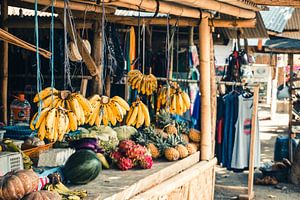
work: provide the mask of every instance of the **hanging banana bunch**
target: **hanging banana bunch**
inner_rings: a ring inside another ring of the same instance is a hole
[[[157,110],[159,111],[161,107],[169,108],[168,109],[171,114],[183,115],[189,108],[190,110],[190,99],[187,93],[183,91],[182,90],[178,84],[174,82],[170,82],[170,87],[166,86],[163,87],[159,89],[157,100]]]
[[[131,89],[136,89],[138,92],[149,96],[150,95],[152,95],[157,89],[157,81],[156,77],[152,74],[146,75],[142,74],[139,70],[132,70],[128,72],[128,84],[133,88]]]
[[[135,126],[136,128],[140,128],[143,124],[146,126],[150,126],[150,116],[149,111],[147,107],[141,100],[138,96],[137,99],[135,102],[133,102],[128,113],[127,119],[126,120],[126,124],[129,126]]]
[[[42,141],[45,137],[50,141],[61,141],[68,132],[77,130],[78,126],[85,124],[87,119],[92,112],[92,107],[89,101],[80,94],[76,93],[72,93],[69,91],[59,91],[54,88],[48,87],[43,90],[35,96],[33,101],[38,102],[41,98],[42,102],[42,109],[40,114],[36,113],[32,119],[29,127],[33,130],[38,130],[38,136]]]
[[[90,96],[89,101],[92,107],[93,112],[92,113],[89,117],[87,121],[88,124],[92,126],[95,125],[99,127],[102,123],[106,126],[110,124],[114,126],[115,126],[117,122],[122,122],[124,117],[129,110],[129,106],[127,102],[122,98],[118,96],[115,96],[111,98],[104,96],[95,95],[91,97]]]

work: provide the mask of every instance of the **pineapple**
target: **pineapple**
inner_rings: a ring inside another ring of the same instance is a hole
[[[171,116],[170,113],[166,112],[167,111],[163,109],[162,108],[156,116],[157,122],[157,127],[161,129],[162,129],[169,124],[172,124],[174,121]]]
[[[191,144],[195,146],[197,150],[200,150],[200,144],[199,143],[191,142]]]
[[[173,124],[167,124],[169,125],[165,126],[163,130],[168,134],[173,135],[177,135],[178,133],[178,131],[175,125]]]
[[[177,122],[176,120],[176,126],[178,130],[178,133],[184,134],[188,134],[190,130],[189,127],[189,123],[187,122],[181,121]]]
[[[186,143],[189,143],[189,139],[188,135],[184,134],[181,134],[181,136],[182,140]]]
[[[188,156],[189,154],[189,153],[187,149],[184,145],[180,144],[175,147],[176,149],[179,153],[179,155],[180,159],[182,159]]]
[[[197,146],[195,144],[189,143],[186,145],[186,147],[188,151],[189,155],[191,155],[197,152]]]
[[[189,133],[189,137],[191,141],[196,142],[200,142],[201,137],[200,133],[201,132],[195,129],[191,129]]]
[[[160,151],[157,146],[156,147],[153,143],[149,143],[147,146],[147,148],[150,152],[153,159],[155,159],[159,157],[160,157]]]
[[[174,148],[173,147],[169,147],[164,150],[164,154],[165,158],[169,161],[175,161],[179,159],[180,155],[178,151]]]

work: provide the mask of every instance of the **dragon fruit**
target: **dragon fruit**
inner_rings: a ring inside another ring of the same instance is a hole
[[[126,153],[125,153],[127,157],[135,160],[138,160],[144,156],[147,150],[145,147],[138,144],[136,146],[135,144],[132,148],[128,149],[127,149]]]
[[[111,153],[110,156],[113,162],[117,163],[121,157],[122,156],[120,152],[116,151],[115,151]]]
[[[126,154],[127,151],[136,145],[134,141],[130,140],[124,140],[120,142],[119,145],[119,152],[123,154]]]
[[[149,169],[151,168],[153,164],[153,160],[151,156],[149,155],[147,155],[145,156],[139,160],[139,164],[141,168],[145,169]]]
[[[123,157],[121,157],[118,162],[118,165],[119,169],[123,170],[123,171],[133,168],[134,164],[133,166],[133,161],[131,159]]]

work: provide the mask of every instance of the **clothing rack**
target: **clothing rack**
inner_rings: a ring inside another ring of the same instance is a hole
[[[234,186],[228,186],[216,185],[216,188],[223,189],[228,189],[238,191],[245,194],[243,194],[239,195],[239,198],[243,198],[252,199],[254,198],[253,184],[254,176],[254,156],[255,146],[256,134],[257,115],[258,109],[259,89],[259,84],[250,84],[238,82],[220,81],[216,83],[219,84],[242,86],[252,87],[254,89],[253,96],[253,107],[251,123],[252,125],[251,131],[250,148],[249,168],[248,181],[248,187]]]
[[[199,83],[200,81],[199,80],[195,80],[183,79],[177,79],[171,78],[157,77],[157,80],[164,81],[170,81],[177,82],[192,83]]]

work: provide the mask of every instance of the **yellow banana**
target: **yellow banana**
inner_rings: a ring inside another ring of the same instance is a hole
[[[126,120],[126,124],[128,124],[128,122],[133,112],[133,111],[132,106],[128,113],[127,116]],[[135,104],[134,102],[132,105],[133,107],[133,104]]]
[[[130,108],[128,103],[122,98],[118,96],[115,96],[110,99],[113,101],[115,101],[127,111],[129,111]]]
[[[190,99],[187,93],[186,92],[182,92],[181,95],[184,103],[187,109],[190,109]]]
[[[131,76],[141,74],[141,72],[139,70],[135,69],[136,70],[132,70],[128,72],[128,76]]]
[[[85,121],[83,120],[82,119],[82,115],[80,107],[81,109],[81,107],[78,102],[76,98],[71,97],[70,101],[69,101],[71,109],[75,114],[77,118],[78,122],[78,126],[79,125],[85,124],[81,122]]]
[[[142,112],[144,116],[145,120],[145,126],[150,126],[150,116],[149,111],[146,105],[142,103]]]
[[[131,85],[132,89],[137,89],[139,85],[138,82],[140,82],[142,78],[142,75],[137,75],[132,81]]]
[[[99,111],[96,117],[95,121],[95,125],[98,127],[100,127],[102,120],[102,113],[100,109],[99,110]]]
[[[102,116],[104,116],[102,118],[104,126],[108,126],[109,121],[108,117],[108,113],[106,105],[103,105],[103,112]]]
[[[48,113],[48,114],[46,118],[46,129],[48,133],[49,131],[49,137],[46,139],[50,139],[48,140],[53,141],[55,136],[55,131],[56,127],[55,122],[56,124],[56,114],[57,110],[58,109],[55,108],[51,109]]]
[[[39,128],[40,125],[44,119],[47,115],[50,109],[49,107],[47,108],[42,109],[42,110],[39,117],[36,122],[35,127],[36,129]]]
[[[55,95],[59,94],[58,93],[58,89],[57,91],[55,88],[48,87],[44,89],[37,94],[35,96],[33,100],[34,103],[39,102],[37,101],[42,100],[44,99],[53,93]]]
[[[62,110],[59,109],[57,112],[56,122],[57,124],[56,123],[57,128],[57,132],[56,130],[57,136],[54,138],[57,138],[60,142],[61,140],[59,139],[63,139],[63,137],[65,133],[66,127],[65,120],[65,116]]]
[[[115,116],[111,109],[112,108],[108,105],[110,104],[108,104],[106,105],[108,114],[108,118],[112,125],[115,126],[117,121]]]
[[[52,106],[56,99],[59,99],[59,97],[54,95],[53,96],[51,95],[47,97],[42,101],[42,108],[48,107],[52,107]]]
[[[44,118],[39,128],[38,132],[38,136],[40,140],[44,140],[46,133],[46,118]]]
[[[76,131],[78,127],[77,122],[78,124],[77,119],[77,118],[73,111],[67,111],[68,116],[69,120],[69,127],[71,131]]]
[[[96,116],[99,115],[100,107],[101,105],[99,101],[98,103],[94,105],[93,109],[93,113],[91,114],[90,115],[88,121],[89,125],[92,126],[95,124]]]
[[[137,128],[141,127],[144,123],[144,118],[145,120],[144,115],[142,109],[142,104],[144,104],[140,101],[138,105],[138,112],[137,119],[136,128]]]
[[[172,95],[171,100],[170,113],[175,114],[176,112],[176,95],[174,95],[176,94]]]
[[[36,116],[37,118],[38,113],[39,112],[35,113],[32,119],[31,118],[30,127],[31,130],[35,130],[35,126],[34,123]]]
[[[88,101],[89,101],[91,105],[94,105],[96,102],[101,100],[101,97],[97,94],[94,95],[90,97],[89,97]]]
[[[115,102],[111,101],[109,104],[109,106],[111,110],[117,121],[121,122],[123,118],[123,114],[121,109],[120,111]]]
[[[92,107],[89,101],[84,97],[80,94],[76,94],[74,95],[75,97],[78,101],[82,108],[83,108],[84,112],[90,114],[92,111]]]
[[[127,125],[129,125],[130,126],[134,121],[137,117],[138,111],[138,107],[135,103],[134,106],[131,107],[131,109],[133,109],[132,113],[128,121]]]
[[[183,115],[184,111],[183,106],[183,102],[182,97],[180,93],[176,94],[176,101],[177,107],[176,105],[177,113],[177,114],[182,115]]]

